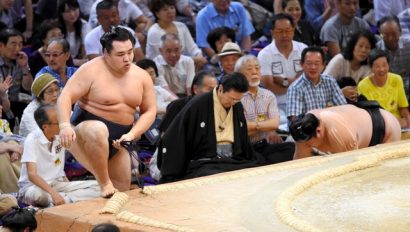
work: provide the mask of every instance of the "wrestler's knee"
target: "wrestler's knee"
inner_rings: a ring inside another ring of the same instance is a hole
[[[90,121],[85,121],[79,124],[76,129],[76,133],[77,131],[81,137],[82,138],[86,140],[97,141],[107,141],[108,139],[108,135],[109,135],[107,126],[102,122],[94,120],[88,120]]]

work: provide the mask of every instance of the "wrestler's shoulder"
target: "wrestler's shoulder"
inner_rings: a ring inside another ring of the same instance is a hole
[[[134,64],[133,64],[130,69],[129,72],[131,75],[136,76],[140,76],[146,79],[151,80],[151,78],[147,72],[143,69],[142,69],[136,65]]]

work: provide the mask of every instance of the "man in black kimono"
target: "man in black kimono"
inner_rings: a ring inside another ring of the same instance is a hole
[[[158,166],[161,171],[161,181],[162,183],[208,175],[245,168],[258,166],[258,162],[249,141],[246,122],[241,101],[243,94],[247,92],[249,87],[248,82],[242,74],[238,73],[234,73],[223,77],[220,84],[212,91],[193,98],[182,110],[173,121],[163,136],[159,144],[158,153]]]

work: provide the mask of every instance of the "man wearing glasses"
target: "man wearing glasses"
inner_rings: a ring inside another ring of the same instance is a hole
[[[374,105],[368,103],[360,108],[353,105],[347,105],[339,106],[323,109],[312,110],[305,114],[300,115],[289,124],[290,132],[296,143],[296,147],[294,159],[309,157],[313,155],[325,155],[331,153],[343,152],[372,146],[378,144],[399,141],[401,136],[401,127],[396,117],[387,111],[380,109],[378,105]]]
[[[302,69],[300,65],[300,59],[302,51],[307,46],[304,44],[293,40],[295,27],[293,19],[290,15],[280,13],[274,16],[273,20],[272,29],[271,31],[273,40],[271,44],[262,49],[258,55],[258,59],[261,66],[262,82],[264,86],[275,94],[280,112],[280,129],[287,130],[287,122],[285,113],[286,107],[286,95],[289,85],[295,81],[302,73]]]
[[[287,94],[287,99],[286,114],[289,121],[291,121],[299,115],[308,111],[316,109],[321,109],[333,106],[342,105],[347,103],[345,98],[335,79],[330,76],[321,74],[325,66],[324,51],[318,47],[308,47],[303,50],[301,58],[301,64],[303,71],[302,76],[295,81],[289,88]]]
[[[45,55],[48,66],[43,67],[36,75],[36,78],[44,73],[48,73],[58,80],[58,85],[61,90],[65,85],[68,80],[74,73],[78,69],[75,67],[71,67],[66,64],[70,57],[70,49],[69,44],[67,40],[63,38],[52,38],[47,47]]]

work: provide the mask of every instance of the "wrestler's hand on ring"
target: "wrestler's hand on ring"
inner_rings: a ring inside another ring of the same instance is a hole
[[[71,127],[66,127],[60,130],[59,136],[60,134],[61,145],[66,148],[69,149],[73,142],[76,138],[76,135],[74,129]]]

